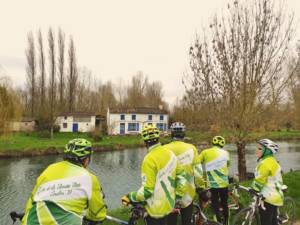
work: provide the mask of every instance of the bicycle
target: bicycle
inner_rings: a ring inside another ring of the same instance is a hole
[[[262,195],[253,191],[250,189],[241,185],[239,185],[238,188],[246,191],[253,195],[252,201],[250,204],[250,206],[243,209],[238,212],[233,218],[232,224],[235,225],[258,225],[260,224],[259,215],[259,207],[260,207],[264,208],[263,203],[263,199],[264,199]]]
[[[234,216],[232,224],[235,225],[260,225],[259,211],[259,207],[260,207],[264,208],[263,203],[264,197],[260,194],[255,192],[248,188],[241,185],[237,187],[244,190],[253,195],[252,201],[250,204],[250,206],[243,209]],[[282,224],[291,225],[295,222],[295,204],[294,200],[290,197],[286,196],[288,197],[284,197],[284,201],[283,206],[279,207],[278,208],[278,224]],[[283,187],[283,191],[286,192],[288,187],[284,185]]]

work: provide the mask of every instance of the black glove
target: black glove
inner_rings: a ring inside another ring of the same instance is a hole
[[[249,191],[250,194],[257,196],[261,195],[260,194],[259,192],[252,188],[250,188]]]
[[[18,213],[14,211],[12,212],[10,212],[10,216],[14,223],[15,222],[16,222],[17,219],[22,220],[23,216],[24,218],[24,213]]]
[[[94,221],[90,220],[85,217],[83,217],[82,225],[98,225],[102,223],[104,221]]]

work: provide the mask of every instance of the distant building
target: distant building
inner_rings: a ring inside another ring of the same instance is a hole
[[[107,114],[107,127],[109,135],[130,134],[134,134],[141,133],[142,127],[147,124],[153,124],[157,126],[161,131],[167,131],[168,127],[169,116],[168,111],[156,108],[150,108],[140,107],[138,108],[118,108],[108,109]]]
[[[71,113],[62,113],[58,116],[56,120],[56,124],[60,126],[60,132],[89,132],[94,131],[96,127],[100,127],[101,123],[104,121],[104,117],[98,114],[91,112],[75,112]]]
[[[34,118],[26,117],[24,117],[17,121],[12,121],[11,124],[12,131],[18,132],[19,131],[34,131],[36,127],[37,123],[36,119]]]

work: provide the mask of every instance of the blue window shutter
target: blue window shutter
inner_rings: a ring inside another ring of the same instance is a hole
[[[139,123],[137,123],[137,131],[139,131]]]

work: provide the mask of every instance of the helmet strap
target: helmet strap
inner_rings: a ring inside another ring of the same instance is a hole
[[[158,142],[159,142],[157,138],[156,139],[152,139],[147,141],[145,141],[146,147],[149,148],[154,145],[158,144]]]

